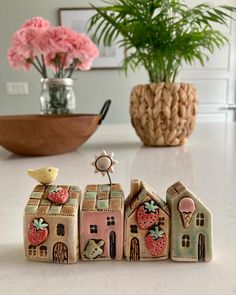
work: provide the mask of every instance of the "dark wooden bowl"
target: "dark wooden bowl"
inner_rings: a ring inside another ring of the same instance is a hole
[[[104,105],[100,114],[82,114],[60,115],[24,115],[0,116],[0,144],[6,149],[18,155],[37,156],[42,156],[60,154],[73,151],[86,141],[95,131],[104,118],[108,110],[111,101],[107,101]]]

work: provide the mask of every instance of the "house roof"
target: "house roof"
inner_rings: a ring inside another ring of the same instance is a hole
[[[148,197],[155,201],[162,210],[170,217],[170,213],[169,209],[164,201],[159,197],[155,191],[144,182],[143,181],[135,180],[136,181],[131,181],[131,192],[130,194],[125,201],[125,214],[127,215],[131,215],[144,200],[147,196]],[[136,190],[132,193],[132,187],[134,184],[134,182],[136,186]]]
[[[169,194],[169,197],[174,198],[178,196],[183,192],[187,190],[187,188],[179,181],[175,183],[167,189],[167,193]]]
[[[58,186],[55,185],[46,185],[48,186],[41,185],[37,185],[34,189],[30,196],[27,204],[25,208],[25,215],[30,215],[37,216],[35,215],[46,216],[73,216],[77,214],[81,192],[80,188],[78,186],[58,185],[60,187],[68,189],[69,194],[69,198],[66,203],[62,205],[58,205],[54,203],[48,199],[49,190],[52,190]]]
[[[87,185],[85,191],[84,197],[82,201],[82,211],[118,211],[123,210],[124,206],[124,193],[121,184],[112,184],[112,186],[111,187],[108,183],[103,185]]]
[[[211,214],[210,211],[200,198],[196,197],[184,184],[179,181],[175,183],[167,189],[167,199],[169,204],[169,201],[173,200],[178,197],[183,196],[186,192],[188,197],[189,195],[193,200],[194,198],[194,202],[203,208]],[[171,205],[171,202],[170,203]]]

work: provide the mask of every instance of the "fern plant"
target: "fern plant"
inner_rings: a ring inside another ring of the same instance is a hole
[[[151,82],[174,82],[184,62],[191,65],[197,59],[203,67],[206,61],[216,48],[220,48],[229,42],[228,37],[218,30],[213,28],[214,22],[228,27],[230,20],[236,11],[236,7],[224,5],[218,6],[208,3],[203,3],[192,8],[190,8],[183,0],[103,0],[105,7],[99,7],[91,6],[96,10],[96,14],[90,19],[89,25],[89,29],[94,31],[93,37],[98,43],[102,42],[103,44],[108,45],[118,42],[120,46],[125,48],[126,52],[123,66],[127,73],[128,66],[133,70],[140,66],[144,66],[148,73]],[[119,40],[118,36],[122,36],[122,41]]]

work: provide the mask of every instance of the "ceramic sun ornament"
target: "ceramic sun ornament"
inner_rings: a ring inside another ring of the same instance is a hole
[[[58,173],[59,169],[54,167],[42,167],[44,168],[34,169],[29,169],[27,170],[27,174],[36,180],[40,183],[44,185],[50,184],[51,183],[55,181],[58,175]]]
[[[109,154],[108,155],[104,149],[101,154],[97,155],[95,155],[95,162],[94,160],[91,164],[95,167],[95,173],[101,172],[100,173],[104,176],[107,174],[109,181],[110,185],[112,185],[111,177],[110,176],[109,172],[113,173],[114,169],[113,170],[113,165],[118,163],[119,162],[113,159],[114,155],[114,153]]]

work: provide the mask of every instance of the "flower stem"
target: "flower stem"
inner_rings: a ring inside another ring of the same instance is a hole
[[[43,65],[44,74],[44,78],[47,78],[48,77],[47,72],[46,66],[45,63],[44,57],[41,53],[42,67]]]
[[[74,60],[71,66],[70,67],[69,71],[68,78],[72,78],[71,77],[75,69],[77,64],[79,61],[79,59],[74,59]]]
[[[32,64],[36,69],[42,76],[42,77],[46,78],[44,76],[44,74],[39,66],[34,62],[32,61],[34,60],[30,60],[30,61]]]

